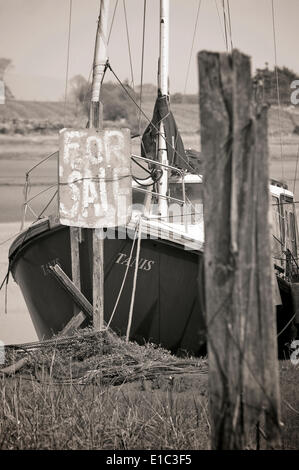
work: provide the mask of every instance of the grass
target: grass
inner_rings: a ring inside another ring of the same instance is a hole
[[[208,449],[209,425],[207,413],[206,361],[192,358],[176,358],[166,351],[151,345],[143,347],[133,343],[127,344],[114,335],[85,337],[81,332],[71,346],[57,344],[34,352],[21,374],[8,378],[3,376],[0,382],[0,449],[189,449]],[[10,351],[7,358],[8,363],[14,359],[16,352]]]
[[[54,343],[31,350],[27,364],[15,375],[8,377],[3,375],[0,380],[0,449],[98,449],[113,450],[156,449],[198,450],[209,448],[210,426],[208,414],[207,359],[173,357],[169,352],[150,344],[140,346],[134,343],[127,343],[113,334],[92,334],[82,331],[73,338],[71,343]],[[297,449],[299,445],[299,399],[297,391],[299,383],[298,376],[299,367],[284,361],[280,363],[282,402],[282,449]],[[10,363],[25,353],[20,349],[8,349],[6,360]],[[262,438],[261,447],[266,446]]]

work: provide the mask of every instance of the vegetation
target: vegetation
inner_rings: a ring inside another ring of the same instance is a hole
[[[112,333],[95,334],[85,329],[69,340],[56,340],[27,351],[27,364],[12,376],[0,375],[0,449],[183,449],[209,449],[210,425],[208,415],[207,377],[207,360],[189,357],[179,358],[152,344],[141,346],[134,343],[126,343]],[[299,400],[297,392],[298,384],[298,367],[285,360],[281,364],[283,438],[282,449],[297,449],[299,442],[298,426]],[[23,349],[7,348],[6,363],[10,364],[26,354]],[[262,433],[260,441],[261,448],[266,447]],[[254,435],[251,448],[256,446]]]
[[[266,64],[266,67],[262,69],[257,69],[256,73],[253,79],[254,84],[258,89],[257,91],[263,100],[271,104],[277,104],[278,100],[277,91],[277,78],[279,85],[279,95],[281,104],[286,105],[290,105],[291,90],[290,86],[293,81],[299,79],[298,75],[294,72],[286,67],[276,67],[271,71]]]
[[[101,97],[101,101],[103,102],[104,120],[111,121],[121,121],[122,125],[128,125],[135,132],[137,128],[137,109],[132,99],[133,98],[136,102],[138,99],[137,95],[127,82],[121,85],[110,82],[102,84]],[[77,75],[71,79],[70,84],[70,95],[74,102],[75,103],[77,112],[83,112],[88,119],[89,113],[89,105],[91,98],[91,87],[85,78],[80,75]]]
[[[143,347],[132,343],[128,344],[112,334],[90,335],[80,333],[71,343],[51,345],[31,352],[27,364],[20,374],[9,378],[3,376],[0,380],[1,401],[0,410],[0,449],[200,449],[208,448],[209,426],[207,415],[206,381],[207,377],[206,361],[192,358],[179,359],[172,356],[166,351],[149,344]],[[7,357],[8,364],[19,356],[20,352],[12,351]]]

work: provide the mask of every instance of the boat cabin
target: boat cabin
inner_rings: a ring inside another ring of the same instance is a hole
[[[298,244],[298,238],[296,218],[296,213],[293,193],[289,191],[287,186],[272,179],[270,186],[271,204],[272,232],[272,252],[276,269],[281,273],[283,273],[293,281],[298,276],[297,254]]]

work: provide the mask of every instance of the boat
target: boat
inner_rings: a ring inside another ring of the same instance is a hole
[[[158,95],[152,120],[143,134],[141,155],[132,155],[133,161],[149,170],[150,176],[146,179],[135,178],[132,185],[133,199],[133,208],[130,220],[125,226],[111,227],[104,230],[105,236],[103,241],[104,261],[104,322],[115,332],[141,344],[151,342],[164,347],[175,353],[185,352],[196,355],[206,354],[203,276],[204,231],[202,189],[203,175],[198,172],[201,156],[195,152],[191,158],[185,150],[170,109],[168,89],[168,45],[169,0],[160,0],[160,62]],[[44,340],[60,333],[74,316],[74,300],[53,275],[52,266],[59,265],[67,276],[72,280],[71,240],[70,226],[62,225],[57,214],[41,218],[20,233],[10,246],[9,255],[9,268],[23,295],[39,339]],[[298,238],[293,194],[281,183],[272,181],[269,187],[272,198],[271,208],[273,220],[273,257],[280,298],[277,307],[278,330],[283,332],[278,339],[283,346],[289,339],[290,330],[299,319],[295,314],[292,286],[298,279],[297,251]],[[91,230],[82,227],[80,231],[79,255],[80,265],[81,292],[92,305],[93,299],[93,243]],[[81,327],[89,326],[92,322],[87,316]],[[133,315],[128,334],[128,318],[130,310]],[[137,203],[140,209],[133,209]]]

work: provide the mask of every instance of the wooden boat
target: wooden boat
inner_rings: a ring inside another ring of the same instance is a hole
[[[204,246],[204,232],[202,202],[202,176],[190,171],[191,166],[184,151],[184,165],[175,158],[183,154],[171,147],[171,159],[164,139],[172,140],[166,133],[169,127],[178,132],[172,120],[170,124],[163,120],[158,135],[158,154],[155,161],[149,159],[150,152],[142,157],[132,156],[155,169],[157,180],[152,182],[158,191],[145,189],[140,179],[133,186],[133,203],[139,203],[143,209],[133,211],[130,223],[126,226],[106,230],[104,244],[104,300],[105,322],[120,335],[126,335],[133,285],[136,280],[136,290],[130,338],[140,343],[151,342],[161,345],[175,352],[184,351],[194,354],[205,353],[205,329],[202,263]],[[39,338],[46,339],[60,332],[74,315],[74,304],[72,299],[51,274],[50,266],[58,264],[68,276],[72,277],[70,237],[70,227],[60,224],[57,215],[41,219],[20,234],[11,245],[9,253],[10,269],[22,292]],[[285,328],[284,334],[279,337],[283,345],[294,321],[295,306],[292,300],[291,284],[295,277],[298,241],[293,196],[281,183],[274,183],[269,186],[272,197],[273,233],[273,253],[282,302],[277,308],[279,330]],[[156,112],[169,116],[168,87],[168,60],[166,51],[168,40],[168,1],[161,0],[161,16],[160,73],[159,94]],[[90,230],[82,229],[80,244],[80,272],[82,293],[92,303],[92,277],[93,273],[92,250],[92,238]],[[180,212],[174,215],[169,212],[169,202],[179,202]],[[140,254],[136,250],[136,237],[140,238]],[[137,281],[133,276],[138,262]],[[87,320],[82,326],[88,325],[91,321]]]

